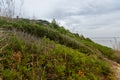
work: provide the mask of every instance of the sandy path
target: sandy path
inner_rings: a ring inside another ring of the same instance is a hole
[[[114,61],[110,60],[106,59],[108,58],[103,58],[107,61],[107,63],[108,61],[111,66],[111,68],[115,74],[114,73],[116,80],[120,80],[120,64]]]
[[[116,80],[120,80],[120,64],[119,64],[115,62],[110,60],[110,63],[114,72],[115,72]]]

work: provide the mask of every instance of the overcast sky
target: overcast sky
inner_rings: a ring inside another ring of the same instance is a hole
[[[37,18],[49,20],[51,20],[54,18],[56,19],[59,24],[64,26],[66,28],[73,32],[78,32],[76,33],[82,34],[87,37],[111,37],[120,36],[120,0],[24,0],[24,4],[22,7],[23,13],[26,17]]]

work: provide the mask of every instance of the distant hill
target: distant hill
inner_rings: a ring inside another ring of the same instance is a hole
[[[14,19],[6,18],[1,17],[0,20],[0,70],[0,78],[4,80],[63,80],[111,80],[115,80],[114,74],[110,68],[110,66],[105,60],[104,62],[104,58],[107,58],[115,61],[119,63],[120,59],[114,55],[114,51],[110,48],[98,44],[93,42],[92,40],[76,33],[72,33],[68,30],[65,29],[57,24],[55,20],[50,23],[50,22],[43,20],[39,20],[19,19]]]

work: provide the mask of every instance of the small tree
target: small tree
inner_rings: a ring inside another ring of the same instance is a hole
[[[51,23],[53,28],[58,28],[58,25],[55,19],[53,19]]]

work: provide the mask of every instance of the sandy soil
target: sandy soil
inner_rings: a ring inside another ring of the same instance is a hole
[[[120,80],[120,64],[117,63],[117,62],[110,60],[109,60],[106,58],[104,59],[108,62],[110,62],[109,63],[111,66],[111,68],[115,74],[114,73],[116,80]]]

